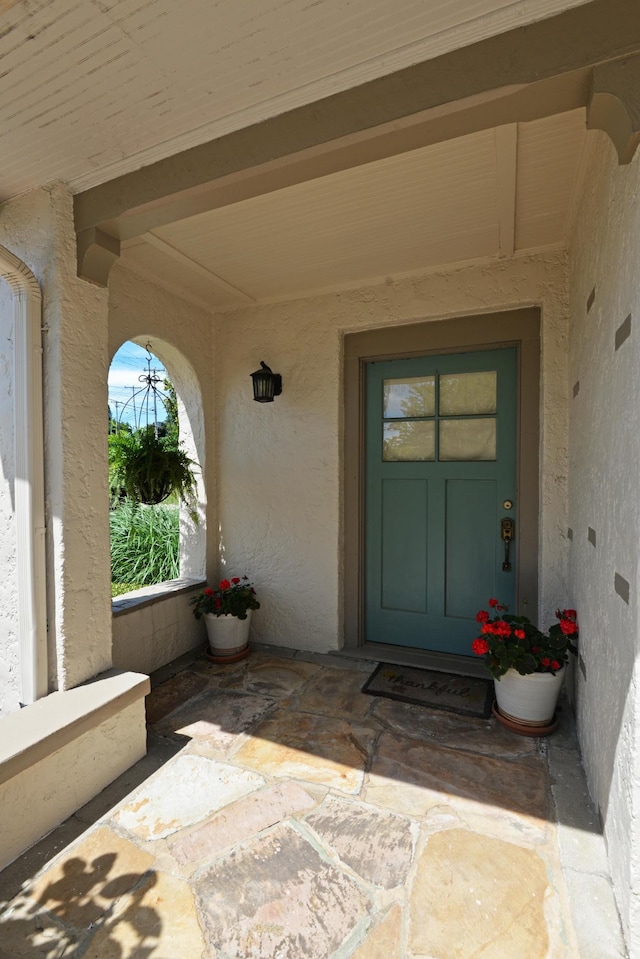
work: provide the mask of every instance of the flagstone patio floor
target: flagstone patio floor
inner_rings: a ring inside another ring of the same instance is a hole
[[[597,819],[588,802],[569,707],[563,706],[559,730],[546,741],[519,737],[496,723],[366,695],[359,691],[374,664],[332,656],[255,651],[242,663],[219,668],[199,658],[156,686],[148,699],[149,755],[0,875],[0,958],[70,959],[502,959],[621,959],[625,956]]]

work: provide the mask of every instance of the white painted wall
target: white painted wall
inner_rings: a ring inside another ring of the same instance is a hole
[[[570,244],[571,323],[570,328],[570,385],[579,383],[579,392],[570,402],[570,502],[569,523],[574,535],[570,553],[571,598],[579,612],[581,652],[587,675],[576,669],[579,734],[590,788],[603,817],[614,885],[631,954],[640,956],[640,758],[638,754],[638,724],[640,720],[638,647],[638,554],[640,539],[640,401],[638,373],[640,369],[640,203],[640,155],[628,166],[619,168],[613,148],[603,134],[593,134],[594,146],[582,201]],[[631,313],[631,336],[615,351],[615,331]],[[628,605],[613,589],[616,572],[630,584]],[[594,286],[596,295],[591,310],[587,313],[587,301]],[[588,527],[596,531],[596,547],[588,541]]]
[[[13,299],[9,285],[0,278],[0,569],[3,573],[0,577],[0,714],[12,711],[19,707],[20,693],[16,559],[16,528],[14,510],[15,455],[14,440],[14,356],[13,352],[14,334]]]
[[[560,251],[457,268],[356,290],[277,304],[246,308],[218,316],[216,321],[217,449],[221,572],[254,578],[262,608],[253,616],[252,639],[295,648],[323,651],[339,648],[343,643],[341,596],[342,559],[341,475],[342,413],[342,335],[349,331],[534,305],[542,306],[542,506],[540,572],[540,617],[549,623],[558,604],[565,604],[566,508],[567,299],[565,255]],[[283,376],[283,393],[271,404],[256,404],[252,398],[250,375],[262,359]]]
[[[0,242],[24,261],[38,278],[44,293],[44,364],[49,653],[49,680],[51,688],[67,689],[111,666],[111,649],[107,517],[103,505],[107,496],[107,474],[104,426],[107,397],[107,292],[76,278],[76,248],[71,195],[59,183],[4,203],[0,209]],[[5,496],[0,504],[3,520],[7,518],[8,502]],[[4,315],[8,302],[3,291],[1,303]]]

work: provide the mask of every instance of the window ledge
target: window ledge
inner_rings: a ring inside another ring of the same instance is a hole
[[[138,609],[156,604],[171,596],[189,592],[203,587],[206,583],[206,579],[194,578],[181,578],[160,583],[123,594],[112,600],[112,616],[119,616]]]

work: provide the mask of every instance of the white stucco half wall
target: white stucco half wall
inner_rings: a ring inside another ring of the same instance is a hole
[[[324,651],[340,648],[343,642],[342,609],[342,338],[346,332],[536,305],[542,309],[541,494],[540,615],[543,623],[552,620],[555,606],[566,601],[567,314],[566,256],[556,250],[543,255],[518,257],[445,270],[350,291],[237,310],[217,316],[215,336],[216,428],[221,571],[227,575],[246,574],[255,581],[262,607],[253,620],[252,639],[295,648]],[[256,404],[252,398],[250,375],[262,360],[283,376],[283,393],[271,404]]]

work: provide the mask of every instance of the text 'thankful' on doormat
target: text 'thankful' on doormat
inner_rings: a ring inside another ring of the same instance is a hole
[[[362,692],[372,695],[384,697],[430,708],[436,708],[479,718],[486,718],[490,716],[494,693],[493,682],[489,680],[461,676],[453,674],[411,667],[405,667],[386,664],[379,664],[362,688]]]

